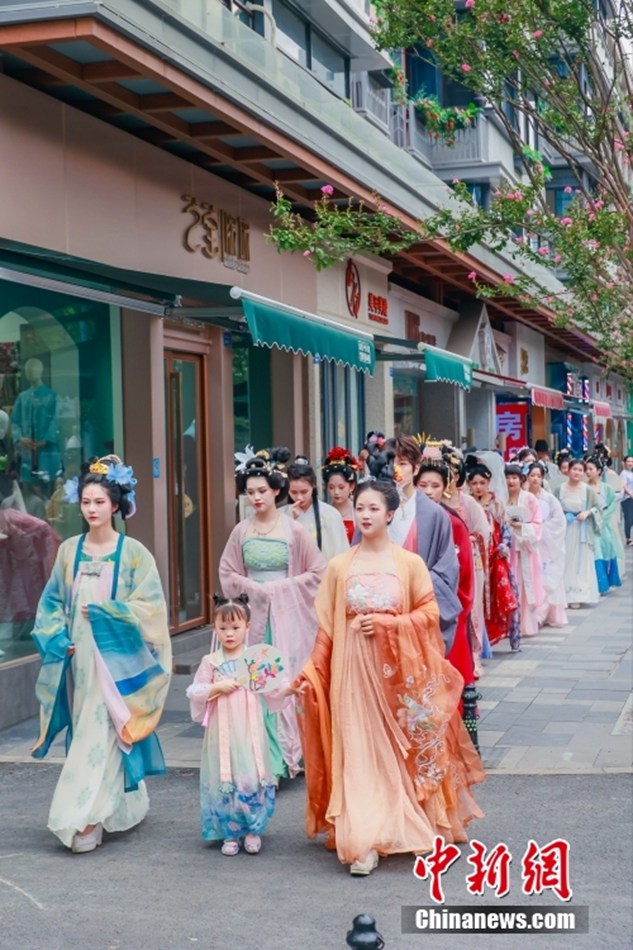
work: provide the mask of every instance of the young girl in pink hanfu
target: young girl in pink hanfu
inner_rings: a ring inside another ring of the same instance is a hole
[[[201,761],[200,784],[202,839],[209,841],[223,840],[222,854],[232,856],[238,854],[242,841],[246,853],[255,854],[261,850],[261,836],[274,812],[275,802],[275,786],[271,768],[261,697],[255,689],[249,688],[240,674],[250,623],[250,610],[247,594],[231,599],[215,597],[214,631],[220,645],[218,649],[203,657],[192,685],[187,689],[192,719],[205,727]],[[288,702],[285,691],[287,680],[282,674],[278,677],[279,687],[264,696],[269,705],[278,707]]]
[[[519,592],[519,603],[521,636],[532,636],[537,635],[546,597],[545,592],[542,565],[539,552],[539,545],[542,539],[543,522],[539,503],[533,494],[523,488],[525,478],[522,466],[511,462],[504,468],[508,493],[508,503],[506,507],[506,516],[511,532],[510,567],[516,579]]]

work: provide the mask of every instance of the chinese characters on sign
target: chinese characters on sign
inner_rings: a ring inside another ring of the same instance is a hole
[[[528,404],[521,402],[515,403],[499,403],[496,408],[497,422],[498,447],[503,450],[504,456],[507,461],[513,452],[528,444]]]
[[[221,210],[206,202],[200,202],[192,195],[181,195],[185,205],[182,211],[191,215],[194,219],[185,230],[183,237],[183,246],[191,253],[199,252],[209,259],[217,258],[225,267],[245,273],[250,269],[250,231],[248,222],[241,218]]]
[[[358,354],[359,362],[371,367],[372,360],[372,356],[370,344],[364,341],[360,340],[358,342]]]
[[[387,325],[389,323],[388,310],[388,301],[386,297],[381,296],[370,293],[368,295],[368,320]]]
[[[573,893],[570,884],[569,864],[570,846],[565,839],[556,839],[540,848],[534,840],[530,839],[521,860],[521,873],[522,891],[526,896],[539,895],[549,889],[562,901],[569,901]],[[483,896],[485,888],[492,890],[497,898],[502,898],[510,892],[510,865],[513,857],[506,844],[500,843],[489,851],[482,842],[474,839],[469,842],[471,853],[466,859],[473,869],[465,878],[468,892],[473,895]],[[414,876],[421,880],[430,879],[430,898],[436,903],[445,903],[445,897],[442,885],[442,877],[460,857],[460,849],[452,843],[446,843],[441,836],[435,836],[432,852],[424,857],[416,857],[413,869]]]

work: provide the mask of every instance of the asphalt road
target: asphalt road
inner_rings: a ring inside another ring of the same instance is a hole
[[[587,775],[493,775],[476,794],[488,816],[471,827],[473,834],[490,848],[504,841],[513,853],[510,894],[501,902],[492,893],[473,899],[466,892],[466,845],[459,861],[443,876],[447,904],[508,905],[556,904],[564,911],[579,905],[589,906],[590,934],[402,935],[400,921],[402,904],[430,905],[428,882],[413,878],[411,856],[389,857],[370,878],[350,878],[347,870],[317,842],[306,841],[302,831],[303,787],[301,780],[284,786],[260,855],[228,858],[198,838],[198,772],[184,769],[150,781],[151,812],[143,825],[127,833],[108,836],[97,853],[73,856],[45,829],[47,809],[60,767],[51,765],[0,764],[0,947],[15,950],[295,950],[306,948],[346,949],[345,936],[356,913],[374,914],[388,950],[413,950],[431,945],[438,950],[490,950],[523,950],[630,950],[633,946],[633,855],[632,824],[633,786],[631,774]],[[573,902],[564,905],[549,891],[537,897],[521,894],[521,857],[531,837],[541,846],[560,836],[570,841]]]

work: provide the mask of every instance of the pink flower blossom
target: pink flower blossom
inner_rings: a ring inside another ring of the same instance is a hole
[[[564,189],[564,193],[567,194],[571,194],[573,190],[571,186],[566,186]]]
[[[515,281],[514,277],[510,274],[503,274],[503,279],[506,284],[510,285],[514,284]]]
[[[537,29],[532,33],[532,37],[535,39],[540,39],[543,35],[543,31],[539,29]]]
[[[308,249],[307,249],[303,252],[303,256],[307,258],[308,257],[311,255],[311,251]]]
[[[477,272],[473,270],[469,272],[468,277],[469,280],[472,281],[476,280],[477,276]]]
[[[526,214],[527,217],[533,217],[535,213],[536,212],[532,209],[527,209]]]
[[[331,184],[327,184],[322,186],[320,190],[323,195],[329,197],[334,194],[334,188]]]
[[[560,224],[563,226],[567,227],[573,224],[573,222],[572,218],[568,217],[562,217],[560,220]]]
[[[452,184],[454,184],[455,185],[460,183],[460,179],[457,177],[456,177],[452,179]]]
[[[460,69],[461,67],[462,72],[467,73],[469,73],[472,69],[472,67],[467,63],[462,63]]]
[[[542,246],[538,248],[538,254],[542,256],[543,257],[548,256],[549,252],[549,251],[548,247],[544,246]]]
[[[559,264],[561,262],[561,258],[560,254],[556,254],[553,259],[553,260],[555,264]]]
[[[466,0],[465,4],[465,8],[468,9],[472,9],[475,5],[475,0]]]

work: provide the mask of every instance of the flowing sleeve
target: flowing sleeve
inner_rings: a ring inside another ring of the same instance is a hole
[[[88,613],[95,642],[113,683],[114,688],[123,701],[129,717],[120,730],[121,739],[129,743],[136,743],[148,737],[157,726],[165,703],[171,675],[171,649],[166,604],[158,571],[153,556],[135,539],[126,539],[123,545],[117,599],[88,605]]]
[[[317,595],[315,603],[320,628],[310,657],[294,684],[303,688],[296,700],[296,709],[304,757],[306,788],[305,828],[307,836],[312,839],[317,833],[333,829],[326,817],[332,786],[332,749],[330,696],[331,664],[338,558],[329,563]]]
[[[432,584],[440,611],[440,625],[445,644],[446,653],[450,651],[456,631],[457,621],[462,609],[457,593],[459,577],[459,566],[453,538],[450,519],[440,506],[431,503],[431,507],[420,517],[419,507],[416,514],[418,537],[426,531],[432,532],[434,536],[433,556],[425,562],[431,577]],[[432,511],[433,523],[428,524]],[[418,543],[418,551],[425,549]]]
[[[347,532],[342,518],[339,512],[331,506],[320,503],[320,508],[323,538],[323,554],[327,561],[333,557],[349,550],[349,543],[347,537]]]
[[[193,682],[186,690],[186,695],[189,700],[191,717],[192,721],[202,723],[206,712],[210,686],[214,683],[214,668],[210,661],[209,656],[204,656],[195,675]]]
[[[403,734],[398,740],[419,802],[426,803],[441,786],[446,799],[455,799],[454,775],[459,771],[462,790],[484,778],[480,760],[459,716],[458,706],[464,683],[460,673],[443,658],[443,645],[439,627],[439,612],[427,572],[411,562],[408,566],[409,612],[398,616],[380,615],[374,623],[377,638],[376,647],[384,674],[382,679],[384,694],[394,722]],[[473,801],[466,810],[470,814],[463,817],[464,822],[478,812]]]
[[[530,522],[524,522],[521,526],[521,530],[514,533],[514,537],[519,548],[531,551],[535,551],[542,537],[543,521],[539,503],[537,499],[532,495],[526,492],[527,497],[526,502],[530,512]]]
[[[262,642],[264,635],[264,630],[270,607],[270,593],[268,584],[258,582],[248,578],[242,551],[242,544],[245,522],[240,522],[232,531],[227,541],[219,563],[219,580],[224,595],[228,597],[235,597],[242,593],[248,594],[252,615],[252,631],[250,639],[251,643]]]
[[[594,533],[599,534],[602,528],[603,520],[603,516],[600,501],[593,489],[587,486],[586,510],[589,510],[590,518],[587,520],[592,521]]]
[[[608,483],[604,483],[603,488],[606,505],[602,510],[602,517],[605,522],[609,522],[612,518],[616,510],[618,502],[618,498],[614,490]]]
[[[67,623],[66,608],[68,604],[68,588],[66,574],[66,567],[69,556],[69,543],[65,542],[58,550],[51,575],[42,593],[37,609],[32,636],[44,665],[56,661],[66,654],[68,648],[71,644]]]
[[[35,691],[40,707],[40,734],[32,751],[34,758],[43,758],[57,735],[66,728],[71,728],[70,697],[68,675],[71,660],[67,650],[71,645],[66,614],[69,582],[73,579],[68,575],[69,564],[78,539],[70,539],[61,545],[58,551],[51,576],[44,589],[38,606],[32,635],[42,661],[36,684]]]

